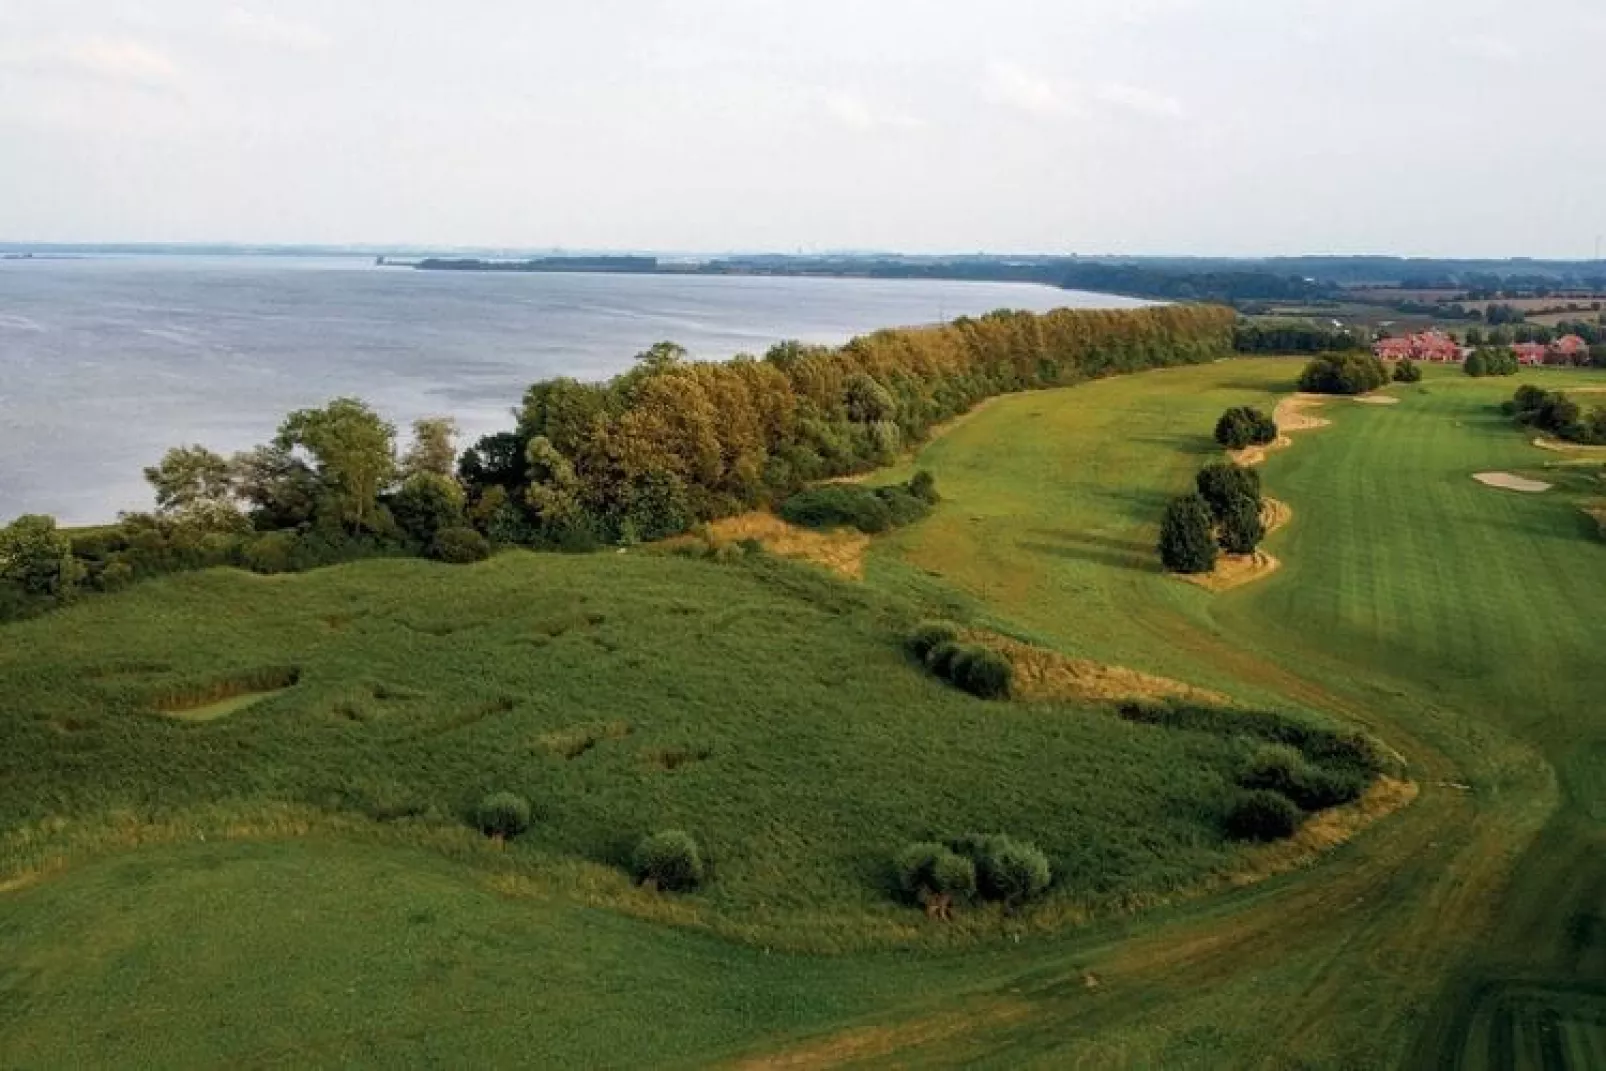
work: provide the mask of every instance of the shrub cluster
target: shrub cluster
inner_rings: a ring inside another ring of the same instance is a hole
[[[1214,433],[1215,442],[1229,450],[1240,450],[1251,445],[1265,445],[1276,441],[1279,431],[1273,418],[1260,409],[1247,406],[1229,408],[1217,422]]]
[[[1384,386],[1389,380],[1389,372],[1383,362],[1373,354],[1356,353],[1318,357],[1310,362],[1301,374],[1298,387],[1305,392],[1350,395],[1363,394]]]
[[[959,628],[946,622],[926,622],[917,626],[906,639],[906,647],[932,674],[969,693],[983,699],[1004,699],[1010,695],[1013,685],[1013,666],[1004,655],[984,646],[959,642]]]
[[[800,526],[819,529],[851,527],[868,534],[877,534],[918,521],[927,516],[938,498],[934,479],[929,472],[922,471],[906,484],[869,488],[855,484],[833,483],[801,491],[782,502],[779,512],[783,519]]]
[[[649,835],[639,842],[632,856],[632,869],[637,881],[663,891],[678,892],[692,891],[704,883],[707,875],[705,862],[699,845],[688,833],[678,830],[668,830]]]
[[[1221,549],[1233,554],[1249,554],[1254,552],[1266,534],[1262,514],[1263,501],[1259,474],[1253,469],[1230,462],[1223,461],[1206,464],[1196,476],[1197,495],[1207,503],[1213,519],[1215,536]]]
[[[474,811],[474,825],[487,836],[504,840],[516,837],[528,829],[532,818],[531,806],[527,799],[512,793],[500,792],[484,797]]]
[[[1401,358],[1395,362],[1392,374],[1393,382],[1412,384],[1420,382],[1424,376],[1417,362],[1408,358]]]
[[[1474,378],[1516,375],[1521,368],[1514,350],[1504,346],[1477,347],[1466,359],[1463,365],[1463,373]]]
[[[1277,792],[1288,799],[1303,811],[1316,812],[1354,801],[1364,793],[1370,778],[1363,768],[1356,766],[1323,767],[1311,761],[1298,749],[1288,745],[1268,744],[1258,749],[1238,778],[1238,784],[1245,789]]]
[[[1525,385],[1518,388],[1513,398],[1503,406],[1504,411],[1522,425],[1540,429],[1565,440],[1588,445],[1606,445],[1606,406],[1596,406],[1586,414],[1578,404],[1561,391],[1546,391],[1532,385]]]
[[[1046,855],[1035,845],[1000,834],[963,836],[946,842],[918,842],[901,851],[895,863],[900,894],[908,901],[932,906],[935,901],[943,908],[975,898],[1004,904],[1012,909],[1041,897],[1051,885],[1053,872]]]

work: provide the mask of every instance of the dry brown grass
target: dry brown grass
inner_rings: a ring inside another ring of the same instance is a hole
[[[1230,704],[1230,697],[1181,682],[1128,669],[1065,656],[1059,652],[1035,646],[988,632],[968,630],[961,635],[965,641],[987,647],[1004,655],[1014,668],[1014,696],[1028,702],[1063,701],[1112,701],[1178,699],[1207,703]]]
[[[1534,438],[1532,445],[1539,448],[1577,458],[1606,458],[1606,446],[1571,443],[1545,436]]]
[[[838,1067],[851,1063],[883,1061],[901,1051],[932,1046],[982,1029],[1021,1021],[1032,1015],[1033,1005],[1021,998],[988,998],[968,1001],[962,1008],[892,1026],[868,1026],[851,1029],[790,1050],[743,1060],[731,1066],[748,1071],[770,1071]]]
[[[715,550],[746,540],[758,541],[769,553],[786,558],[810,562],[852,579],[863,580],[865,556],[870,544],[870,536],[851,529],[820,531],[795,526],[768,512],[755,511],[713,522],[706,526],[707,536],[689,535],[676,537],[659,545],[669,549],[701,542]]]

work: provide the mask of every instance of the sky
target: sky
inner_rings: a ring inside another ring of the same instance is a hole
[[[1606,96],[1606,5],[1592,0],[548,0],[0,0],[0,241],[353,243],[717,252],[739,250],[1251,255],[1313,253],[1589,258],[1606,229],[1606,148],[1596,111]]]

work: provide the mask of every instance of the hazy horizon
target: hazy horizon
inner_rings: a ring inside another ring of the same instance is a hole
[[[171,243],[606,250],[956,253],[1217,256],[1340,255],[1592,259],[1606,224],[1594,177],[1606,169],[1606,146],[1587,136],[1587,103],[1606,96],[1606,69],[1588,58],[1606,45],[1606,13],[1589,0],[1418,0],[1410,4],[1316,0],[1027,0],[785,4],[775,0],[605,0],[568,11],[498,0],[450,10],[415,0],[369,3],[59,0],[0,11],[0,240],[21,243]]]

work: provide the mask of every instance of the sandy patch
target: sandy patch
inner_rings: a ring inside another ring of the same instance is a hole
[[[1573,394],[1606,394],[1606,387],[1577,387],[1573,388],[1563,388],[1564,393]]]
[[[1292,511],[1290,506],[1279,500],[1269,497],[1262,497],[1261,519],[1268,535],[1286,526],[1292,520]]]
[[[851,529],[817,531],[792,525],[773,514],[757,511],[712,522],[707,526],[708,536],[705,541],[696,536],[683,536],[666,542],[665,546],[681,545],[688,541],[704,541],[715,549],[749,539],[757,541],[769,552],[782,557],[811,562],[853,579],[863,579],[865,554],[870,544],[870,536]]]
[[[1029,702],[1060,701],[1113,701],[1178,699],[1215,704],[1230,704],[1230,698],[1222,694],[1174,680],[1119,667],[1068,657],[1058,652],[982,631],[967,631],[961,638],[1001,652],[1015,669],[1014,692],[1016,698]]]
[[[1380,405],[1399,405],[1400,399],[1392,396],[1379,394],[1370,394],[1352,397],[1352,401],[1363,404]]]
[[[1233,589],[1266,577],[1280,568],[1281,561],[1261,550],[1248,555],[1223,554],[1219,558],[1216,568],[1211,573],[1193,574],[1174,574],[1180,579],[1213,592],[1220,592]]]
[[[1553,485],[1540,481],[1528,479],[1504,472],[1483,472],[1472,475],[1475,480],[1488,486],[1524,493],[1539,493],[1550,490]]]

